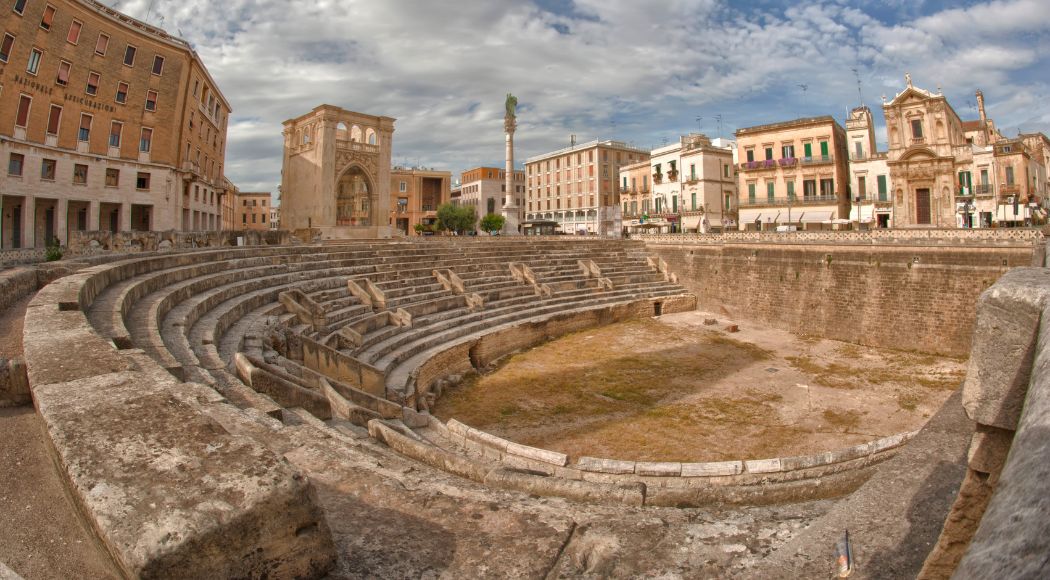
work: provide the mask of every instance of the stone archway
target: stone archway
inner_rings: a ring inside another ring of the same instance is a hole
[[[336,188],[336,225],[343,226],[369,226],[376,225],[375,213],[376,209],[376,190],[373,180],[363,168],[355,164],[347,168],[339,177]]]

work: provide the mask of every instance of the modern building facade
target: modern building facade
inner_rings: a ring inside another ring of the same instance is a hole
[[[392,203],[390,211],[390,218],[397,234],[405,236],[417,235],[416,225],[431,226],[436,223],[438,206],[449,201],[451,185],[451,172],[422,168],[409,168],[395,167],[392,171],[390,184]]]
[[[271,229],[271,194],[267,192],[237,192],[235,199],[235,230],[250,230],[263,231]]]
[[[595,140],[529,158],[526,162],[527,191],[525,208],[526,222],[555,222],[557,232],[575,234],[620,235],[622,217],[619,202],[620,181],[619,176],[621,167],[649,160],[649,151],[630,146],[623,142]]]
[[[462,205],[469,205],[475,207],[479,219],[488,214],[501,214],[505,199],[506,181],[506,173],[505,169],[494,167],[477,167],[461,173],[459,194],[457,204]],[[514,196],[519,213],[519,223],[524,219],[525,177],[525,171],[515,170],[513,177]]]
[[[846,132],[830,115],[739,129],[736,133],[739,168],[738,177],[739,229],[771,229],[781,225],[802,228],[826,227],[840,220],[845,221],[849,214],[849,181]]]
[[[320,105],[305,115],[284,122],[284,154],[281,189],[281,200],[283,228],[291,231],[307,228],[319,229],[323,238],[389,238],[392,233],[390,212],[391,152],[395,118],[358,113],[329,105]]]
[[[7,171],[0,171],[0,248],[41,248],[50,237],[65,243],[75,230],[214,230],[222,227],[221,201],[225,192],[223,171],[230,106],[194,50],[183,40],[91,0],[19,0],[0,17],[3,26],[0,56],[0,153]]]

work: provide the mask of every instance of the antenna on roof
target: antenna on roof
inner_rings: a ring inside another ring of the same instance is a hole
[[[723,115],[718,113],[715,117],[718,125],[718,137],[722,139],[723,127]]]
[[[156,0],[151,0],[149,5],[144,19],[143,20],[148,23],[150,14],[154,5],[155,1]]]
[[[695,118],[698,123],[698,132],[702,134],[702,123],[703,117],[699,116]]]
[[[802,89],[803,97],[803,102],[805,102],[806,94],[808,90],[808,84],[798,84],[797,86]],[[799,115],[800,119],[802,117],[801,112]]]

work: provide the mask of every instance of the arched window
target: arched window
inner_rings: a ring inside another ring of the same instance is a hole
[[[362,132],[360,127],[354,124],[351,130],[350,140],[354,142],[362,142]]]
[[[337,140],[347,140],[349,137],[349,130],[347,126],[344,122],[339,122],[336,129],[336,136]]]
[[[370,145],[377,145],[377,138],[374,130],[370,128],[367,131],[367,143]]]

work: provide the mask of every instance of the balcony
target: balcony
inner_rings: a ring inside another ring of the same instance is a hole
[[[813,195],[807,196],[776,197],[772,199],[766,198],[743,199],[739,202],[742,207],[773,206],[795,206],[818,205],[839,204],[839,197],[835,195]]]
[[[957,190],[956,197],[964,197],[971,198],[975,196],[981,196],[981,197],[994,195],[994,186],[987,184],[982,184],[970,186],[957,185]]]
[[[834,155],[822,155],[820,156],[804,157],[800,159],[801,165],[806,166],[828,164],[834,163]]]
[[[923,137],[913,137],[911,140],[911,144],[914,145],[923,145],[926,143],[926,139]]]
[[[1000,188],[1000,194],[1005,196],[1012,195],[1019,195],[1021,192],[1021,186],[1017,184],[1010,184],[1006,185],[1002,185]]]
[[[859,153],[855,152],[850,155],[850,161],[864,161],[868,159],[868,156],[863,152]]]
[[[793,167],[798,163],[798,159],[793,157],[786,158],[782,158],[778,161],[779,167]]]
[[[741,163],[739,169],[745,171],[776,169],[777,165],[777,161],[772,159],[767,160],[757,161],[750,161]]]

